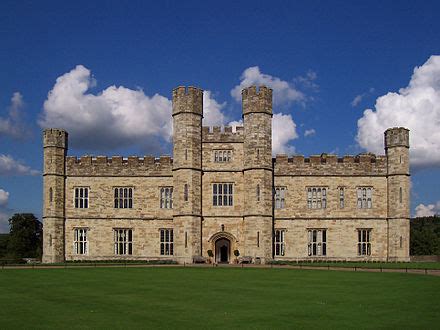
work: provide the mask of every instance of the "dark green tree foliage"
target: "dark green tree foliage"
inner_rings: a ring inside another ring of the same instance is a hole
[[[7,255],[7,250],[8,240],[9,234],[0,234],[0,259],[3,258],[5,258]]]
[[[40,258],[42,253],[42,224],[33,214],[27,213],[23,213],[19,214],[14,214],[9,220],[10,228],[10,232],[8,240],[8,245],[7,247],[9,255],[15,258],[22,258],[26,257],[35,258]]]
[[[415,218],[411,220],[410,247],[410,255],[440,255],[440,216],[433,216],[431,217],[425,217]]]

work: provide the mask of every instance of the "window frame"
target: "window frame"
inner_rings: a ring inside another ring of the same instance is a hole
[[[173,256],[174,254],[174,236],[173,229],[171,228],[161,228],[159,231],[159,237],[160,245],[159,252],[161,256]],[[187,239],[187,236],[185,236],[185,239]]]
[[[134,187],[132,186],[120,186],[116,187],[113,187],[113,203],[114,209],[133,209],[134,201],[133,203],[134,197]],[[122,197],[121,195],[122,192]]]
[[[373,207],[373,202],[372,204],[374,188],[371,186],[357,186],[356,188],[357,208],[365,210],[374,208]]]
[[[173,209],[173,186],[163,186],[159,188],[159,205],[160,209]]]
[[[133,255],[133,229],[131,228],[113,228],[114,236],[114,254],[117,256],[128,256]],[[121,233],[123,234],[121,237]],[[119,239],[122,238],[122,240]]]
[[[274,190],[275,190],[274,196],[275,204],[275,206],[274,204],[275,209],[284,209],[285,207],[285,199],[287,188],[286,186],[276,186]]]
[[[214,152],[214,163],[228,163],[232,161],[232,149],[215,149]]]
[[[275,229],[274,232],[274,256],[285,256],[285,251],[286,247],[285,238],[286,229]]]
[[[307,209],[312,210],[324,210],[327,208],[328,194],[328,190],[329,190],[328,186],[307,186],[306,189],[307,205]]]
[[[89,202],[90,194],[90,187],[86,186],[75,186],[74,189],[73,200],[73,204],[75,209],[88,209],[90,204]]]
[[[212,183],[212,206],[217,207],[229,207],[234,206],[234,183],[230,182],[215,182],[217,183]],[[226,194],[225,190],[227,190]]]
[[[327,257],[327,253],[328,237],[326,228],[308,228],[307,231],[308,242],[307,251],[309,257]]]
[[[357,249],[357,255],[360,257],[366,257],[371,256],[371,243],[372,229],[370,228],[358,228],[357,231],[358,238]]]
[[[73,242],[73,251],[75,255],[88,255],[89,253],[89,247],[88,234],[89,228],[85,227],[76,227],[78,228],[74,228],[74,234],[73,232],[74,237]]]

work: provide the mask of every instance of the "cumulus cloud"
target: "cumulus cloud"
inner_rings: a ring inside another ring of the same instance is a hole
[[[231,91],[231,95],[237,102],[241,102],[241,90],[252,85],[265,85],[273,89],[273,99],[274,105],[290,104],[295,101],[304,101],[305,97],[303,93],[299,91],[290,83],[279,78],[261,72],[258,66],[246,68],[240,78],[240,84],[234,87]]]
[[[35,170],[28,166],[24,165],[20,162],[16,160],[11,156],[10,155],[0,154],[0,176],[15,175],[38,175],[41,173],[37,170]]]
[[[0,188],[0,206],[5,206],[8,202],[9,196],[9,192],[6,191]]]
[[[39,121],[39,125],[44,128],[55,127],[66,129],[69,133],[71,146],[95,150],[108,150],[135,145],[147,149],[153,149],[160,139],[170,142],[172,138],[172,101],[168,98],[158,94],[147,96],[142,89],[135,90],[120,86],[111,86],[95,94],[89,92],[90,88],[96,86],[98,82],[91,76],[91,71],[82,65],[78,65],[70,71],[57,78],[56,82],[44,103],[44,110]],[[211,91],[204,91],[204,125],[223,125],[225,117],[222,111],[227,103],[218,103],[212,96]]]
[[[88,92],[90,88],[96,85],[96,81],[92,78],[90,70],[79,64],[69,72],[57,78],[56,82],[44,103],[44,110],[39,121],[40,127],[58,127],[66,129],[70,134],[72,146],[90,149],[112,149],[135,144],[147,144],[150,137],[162,137],[169,142],[172,136],[171,107],[171,101],[167,98],[158,94],[149,97],[140,89],[134,90],[121,86],[111,86],[95,95]]]
[[[412,165],[417,168],[440,167],[440,56],[432,56],[421,66],[415,68],[408,86],[396,92],[391,92],[378,98],[375,105],[375,110],[370,109],[364,110],[363,117],[358,120],[358,127],[357,140],[360,146],[368,151],[381,154],[383,150],[383,133],[388,127],[401,126],[410,128],[410,155]]]
[[[437,214],[440,214],[440,201],[439,201],[435,204],[427,204],[429,205],[419,204],[415,209],[416,213],[415,216],[418,217],[426,217],[433,216]]]
[[[281,153],[291,154],[295,152],[295,148],[289,144],[295,139],[299,137],[296,131],[296,125],[292,118],[290,114],[277,113],[273,115],[273,119],[272,124],[273,124],[272,131],[272,151],[273,155]]]
[[[9,136],[13,138],[21,138],[27,135],[24,124],[21,117],[22,117],[21,113],[24,106],[23,96],[19,92],[15,92],[11,98],[11,103],[8,109],[8,115],[5,117],[0,117],[0,136],[2,135]]]
[[[219,126],[224,125],[225,121],[225,116],[222,112],[222,109],[226,106],[226,102],[219,104],[212,96],[211,91],[204,91],[203,98],[203,114],[204,116],[203,121],[203,125],[208,126]]]
[[[315,129],[311,128],[313,129],[309,129],[305,130],[304,135],[304,137],[313,136],[317,133],[316,132]]]

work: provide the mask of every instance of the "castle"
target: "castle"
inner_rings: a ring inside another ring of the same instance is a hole
[[[204,260],[231,263],[237,260],[266,263],[272,260],[351,260],[409,261],[409,131],[404,128],[390,128],[385,133],[385,155],[362,154],[340,158],[326,154],[311,157],[278,155],[272,158],[272,90],[264,86],[253,86],[242,90],[243,127],[237,127],[235,131],[230,127],[202,127],[203,109],[203,90],[193,87],[178,87],[173,90],[173,157],[124,157],[85,156],[79,158],[67,156],[68,133],[60,129],[44,129],[44,233],[43,262],[61,262],[66,260],[153,259],[171,259],[180,263]]]

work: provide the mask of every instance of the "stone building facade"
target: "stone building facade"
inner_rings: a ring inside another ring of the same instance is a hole
[[[60,129],[45,129],[44,134],[44,238],[43,261],[131,259],[171,259],[181,263],[203,259],[228,263],[237,262],[236,251],[242,259],[263,263],[273,260],[360,260],[409,261],[409,131],[404,128],[390,128],[385,133],[385,155],[362,154],[341,157],[325,154],[311,157],[278,155],[272,158],[272,89],[253,86],[242,90],[243,126],[234,130],[230,127],[202,127],[203,109],[203,90],[192,87],[179,87],[173,90],[173,159],[168,156],[123,157],[85,156],[80,158],[67,156],[68,133]]]

